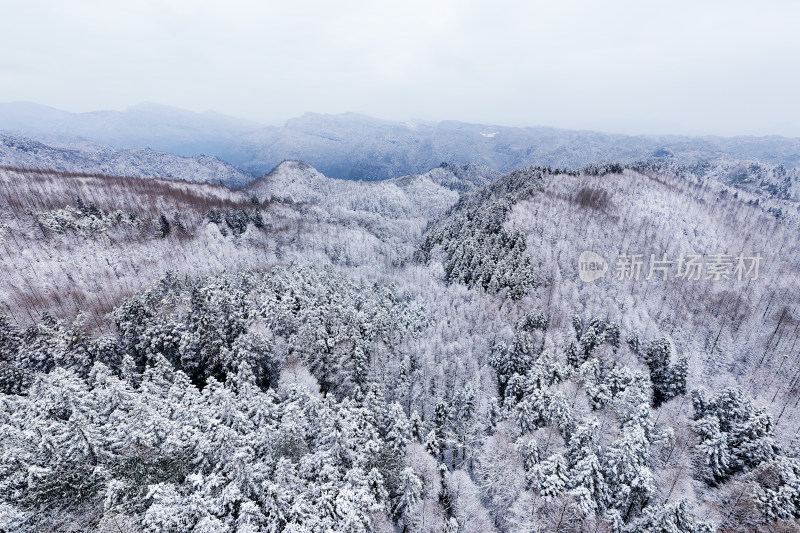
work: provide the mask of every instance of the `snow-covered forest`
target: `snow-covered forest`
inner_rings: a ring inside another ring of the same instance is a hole
[[[3,168],[0,177],[0,531],[202,532],[667,533],[800,531],[800,291],[800,177],[796,170],[752,160],[715,159],[683,165],[661,159],[643,163],[602,163],[576,168],[523,167],[504,175],[481,165],[443,164],[424,173],[371,182],[330,179],[303,162],[287,161],[243,187],[156,178],[133,172],[127,177],[104,176],[101,170]],[[605,275],[592,282],[581,281],[579,257],[588,250],[608,262]],[[739,271],[737,258],[757,259],[758,270]]]

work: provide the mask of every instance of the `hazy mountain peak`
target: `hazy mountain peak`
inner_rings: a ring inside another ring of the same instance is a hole
[[[31,102],[11,102],[7,103],[0,103],[0,131],[5,131],[11,133],[24,133],[32,131],[40,131],[47,128],[69,116],[69,113],[52,107],[42,105]]]
[[[425,172],[444,161],[477,163],[503,173],[532,164],[574,169],[601,160],[628,162],[651,159],[657,154],[672,154],[671,161],[679,165],[688,165],[721,157],[744,158],[793,167],[800,165],[800,140],[779,137],[741,137],[631,136],[598,132],[565,130],[545,127],[510,127],[454,121],[405,123],[384,120],[357,113],[326,114],[310,112],[289,120],[280,128],[209,112],[197,113],[155,103],[140,103],[124,111],[103,111],[73,114],[33,103],[0,104],[0,131],[19,134],[52,143],[68,143],[85,140],[122,148],[147,147],[186,156],[205,154],[216,156],[253,175],[265,174],[287,159],[306,161],[325,175],[333,178],[377,180]]]
[[[134,111],[139,112],[151,112],[164,114],[167,113],[182,115],[191,115],[196,114],[191,111],[173,106],[152,102],[141,102],[125,108],[125,112],[130,112]]]

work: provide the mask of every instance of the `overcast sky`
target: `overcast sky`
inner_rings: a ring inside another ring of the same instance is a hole
[[[329,113],[356,111],[387,119],[459,120],[504,125],[542,125],[633,133],[766,134],[800,135],[800,1],[643,0],[482,2],[425,0],[332,2],[318,1],[125,0],[0,0],[0,102],[31,101],[73,111],[125,108],[140,102],[156,102],[198,111],[209,110],[271,123],[310,111]]]

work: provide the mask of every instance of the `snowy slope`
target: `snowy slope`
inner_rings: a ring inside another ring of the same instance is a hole
[[[220,182],[233,186],[243,185],[253,178],[215,157],[202,155],[190,157],[183,157],[146,148],[126,150],[85,142],[59,147],[47,145],[37,141],[21,137],[0,136],[0,166],[33,168],[79,172],[100,173],[112,175],[168,178],[197,182]]]
[[[337,208],[378,213],[391,217],[430,215],[439,211],[443,205],[452,204],[459,194],[451,187],[462,184],[466,189],[472,184],[460,181],[453,172],[440,167],[423,174],[385,180],[378,182],[339,180],[327,177],[310,165],[299,161],[285,161],[265,176],[246,185],[245,190],[264,198],[278,197],[290,199],[294,202],[310,202],[330,209]],[[496,175],[491,170],[486,169],[486,184]]]
[[[304,163],[288,161],[241,190],[205,183],[0,169],[0,473],[0,529],[14,531],[299,531],[513,533],[524,531],[653,533],[796,532],[800,513],[797,449],[800,391],[797,227],[767,208],[755,175],[767,182],[784,179],[778,169],[700,175],[666,165],[593,165],[578,173],[525,167],[498,178],[475,167],[444,165],[428,172],[374,183],[331,179]],[[742,253],[764,257],[759,279],[686,279],[666,278],[615,279],[616,254],[666,255]],[[610,261],[612,272],[592,283],[578,277],[580,253],[589,249]],[[775,206],[795,208],[790,198],[770,197]],[[723,175],[747,185],[737,189],[723,183]]]
[[[332,221],[338,224],[355,224],[380,240],[389,244],[393,254],[398,254],[402,257],[410,256],[428,221],[441,215],[459,200],[459,190],[472,190],[479,184],[492,183],[498,174],[489,169],[472,165],[443,165],[423,174],[378,181],[355,181],[329,178],[304,162],[284,161],[268,174],[248,184],[243,191],[263,201],[275,200],[295,205],[308,216],[320,221]]]

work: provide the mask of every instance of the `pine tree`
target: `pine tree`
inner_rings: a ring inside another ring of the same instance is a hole
[[[610,497],[610,490],[598,456],[593,453],[588,453],[579,459],[571,470],[568,486],[571,492],[576,498],[584,516],[591,516],[603,510],[606,506]]]
[[[749,398],[738,388],[726,388],[710,398],[700,391],[692,391],[692,397],[695,413],[694,429],[700,438],[699,448],[703,451],[709,470],[706,477],[709,482],[714,483],[722,481],[733,474],[747,470],[774,458],[778,451],[774,438],[774,430],[771,419],[763,408],[757,408]]]
[[[515,420],[521,431],[524,433],[530,432],[548,423],[547,412],[548,414],[549,403],[545,393],[540,390],[536,390],[516,405],[514,409]]]
[[[543,498],[547,501],[550,501],[561,494],[566,490],[569,479],[569,473],[565,458],[562,454],[557,453],[540,462],[534,469],[533,473],[534,484]]]
[[[674,364],[670,365],[672,350],[672,345],[667,339],[661,338],[650,343],[642,356],[648,366],[653,389],[652,405],[656,408],[680,394],[686,393],[686,379],[688,375],[688,359],[684,357],[679,358]],[[631,340],[634,342],[638,344],[638,340]]]
[[[421,481],[411,468],[406,468],[401,471],[398,486],[398,494],[394,504],[394,512],[402,525],[402,531],[406,531],[410,528],[414,527],[414,523],[410,520],[412,507],[421,499],[423,485]]]
[[[159,216],[157,233],[159,237],[164,238],[170,234],[171,230],[171,225],[165,214],[161,213]]]
[[[653,475],[648,464],[648,459],[650,444],[646,437],[644,429],[636,425],[627,427],[623,435],[609,446],[603,456],[603,468],[604,476],[609,484],[610,500],[609,504],[621,512],[624,518],[631,516],[647,501],[655,489]]]
[[[620,328],[619,324],[596,317],[592,318],[587,324],[580,316],[575,315],[572,320],[576,338],[569,343],[565,352],[569,365],[576,368],[591,358],[593,351],[602,344],[608,343],[616,350],[619,346]]]
[[[703,455],[705,464],[707,471],[704,477],[711,483],[716,483],[728,477],[731,467],[731,459],[728,444],[727,434],[722,433],[720,430],[719,420],[714,416],[707,416],[695,422],[694,428],[700,437],[701,441],[698,447]]]
[[[709,524],[700,521],[689,512],[688,505],[684,499],[676,503],[648,506],[640,517],[624,528],[624,533],[661,533],[665,532],[676,533],[712,533],[713,527]]]
[[[763,465],[761,469],[766,476],[758,476],[758,478],[766,477],[769,482],[763,482],[756,488],[756,498],[759,508],[770,521],[785,520],[795,520],[800,518],[800,459],[784,457],[780,457]]]
[[[439,457],[442,451],[435,430],[431,430],[426,436],[424,442],[424,447],[428,453],[435,457]]]
[[[524,468],[526,472],[531,472],[540,461],[540,451],[538,443],[535,439],[528,439],[518,445],[518,452],[522,459]]]

